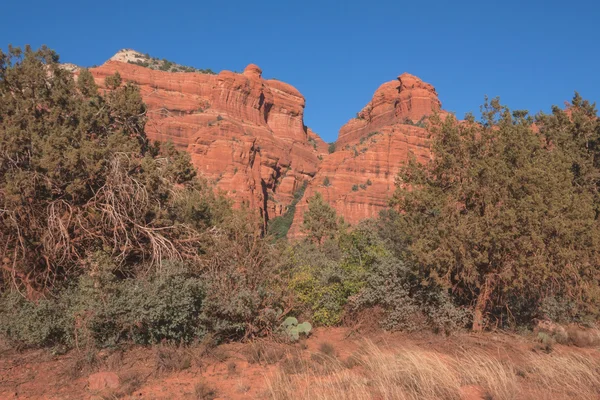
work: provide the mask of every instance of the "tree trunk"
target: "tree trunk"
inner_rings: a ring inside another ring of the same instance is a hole
[[[473,318],[473,323],[472,330],[475,332],[481,332],[485,327],[485,323],[484,319],[487,306],[493,290],[493,284],[491,276],[487,275],[484,283],[477,298]]]

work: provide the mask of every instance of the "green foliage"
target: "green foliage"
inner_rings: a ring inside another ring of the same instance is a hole
[[[37,347],[54,345],[103,347],[126,343],[152,344],[161,342],[184,343],[200,340],[209,332],[215,340],[223,341],[249,338],[263,335],[277,328],[282,309],[289,309],[289,290],[281,276],[277,254],[260,235],[257,220],[242,211],[226,215],[220,225],[220,235],[209,238],[210,251],[206,252],[199,265],[164,261],[160,268],[150,269],[149,273],[123,279],[110,254],[96,253],[87,260],[92,270],[61,290],[55,290],[52,297],[32,303],[13,291],[5,292],[0,299],[0,334],[14,343]]]
[[[105,77],[105,85],[110,89],[114,90],[120,87],[122,83],[122,79],[118,71],[114,75]],[[89,81],[89,78],[88,78],[78,86],[85,87],[85,85],[95,85],[94,81]],[[86,91],[92,96],[98,93],[94,91],[90,92]],[[84,73],[84,78],[86,74],[88,74]]]
[[[203,261],[203,270],[202,277],[207,287],[201,318],[203,323],[218,339],[225,340],[245,339],[266,334],[277,328],[282,311],[290,308],[291,295],[282,275],[278,248],[262,238],[259,219],[243,211],[235,213],[220,225],[221,234],[212,240],[209,252]]]
[[[294,197],[291,203],[288,207],[284,215],[282,216],[271,219],[268,224],[268,232],[273,238],[278,239],[282,239],[287,237],[287,234],[293,222],[297,203],[303,198],[305,190],[307,186],[306,180],[294,194]]]
[[[62,289],[55,297],[33,303],[14,292],[5,293],[1,299],[0,316],[2,335],[15,343],[29,346],[74,345],[110,346],[123,342],[146,344],[163,342],[188,343],[203,336],[205,331],[199,321],[199,314],[204,296],[204,288],[200,279],[193,276],[180,264],[166,264],[160,271],[143,278],[121,280],[105,269],[96,277],[82,276],[75,285]],[[100,256],[105,260],[109,258]]]
[[[334,153],[336,149],[336,145],[335,142],[331,142],[333,143],[329,143],[328,149],[328,153],[330,154]]]
[[[356,184],[355,183],[352,187],[352,191],[353,191],[355,192],[359,190],[359,186]]]
[[[136,86],[123,83],[118,73],[105,79],[109,93],[100,95],[90,73],[83,69],[76,84],[72,74],[59,66],[56,54],[45,48],[35,51],[10,48],[8,54],[0,53],[0,235],[5,256],[0,281],[0,291],[10,284],[33,298],[53,283],[77,277],[90,267],[85,261],[90,254],[100,251],[110,254],[122,273],[135,273],[135,269],[148,261],[155,266],[164,258],[195,259],[201,252],[202,240],[196,229],[205,229],[212,224],[209,202],[221,203],[209,188],[197,179],[188,154],[179,154],[172,145],[152,146],[144,133],[146,108]],[[184,220],[177,211],[189,196],[201,201],[193,212],[186,214],[191,220]],[[32,90],[19,90],[27,86]],[[203,206],[206,214],[199,212]]]
[[[309,242],[299,242],[290,247],[284,257],[288,264],[285,269],[291,272],[289,283],[301,305],[301,311],[305,312],[316,324],[328,326],[339,324],[342,320],[348,300],[363,288],[368,274],[376,260],[385,254],[385,249],[372,230],[359,228],[349,233],[342,232],[333,240],[328,240],[319,246]]]
[[[587,313],[599,314],[599,247],[597,146],[600,129],[594,106],[576,96],[567,113],[555,107],[551,115],[538,115],[535,130],[532,118],[522,111],[511,112],[494,100],[484,105],[482,122],[459,123],[451,116],[443,122],[436,118],[432,119],[432,162],[421,166],[413,160],[399,173],[393,202],[403,213],[399,214],[395,240],[405,246],[411,259],[423,268],[429,282],[454,287],[461,303],[473,305],[474,311],[474,329],[482,329],[486,319],[492,318],[513,324],[525,322],[547,296],[568,297]]]
[[[457,307],[453,304],[452,300],[442,288],[434,285],[423,286],[419,278],[418,271],[411,268],[401,260],[387,253],[375,260],[367,277],[364,289],[352,299],[352,306],[353,312],[378,306],[384,310],[384,318],[380,323],[383,328],[390,330],[414,331],[428,329],[438,332],[449,333],[465,328],[470,321],[470,314],[466,309]]]
[[[172,66],[173,66],[173,63],[163,58],[161,66],[160,65],[159,70],[164,71],[170,71]]]
[[[58,57],[48,49],[19,51],[10,47],[8,55],[0,54],[0,233],[3,251],[0,279],[0,321],[3,336],[30,346],[67,345],[105,346],[123,343],[191,342],[209,332],[218,340],[240,339],[263,335],[276,329],[282,309],[289,309],[289,292],[279,273],[277,252],[261,236],[261,225],[248,210],[233,211],[228,200],[216,195],[206,183],[198,177],[187,153],[179,153],[172,143],[150,145],[144,133],[145,109],[137,87],[123,83],[118,74],[107,78],[108,92],[101,96],[89,71],[82,70],[76,84],[72,75],[57,64]],[[10,313],[17,313],[22,318],[10,321]],[[304,185],[294,204],[303,196]],[[33,90],[17,90],[26,86]]]
[[[308,208],[303,217],[302,231],[306,234],[308,238],[318,244],[321,244],[324,239],[331,238],[337,233],[339,225],[337,215],[335,211],[323,198],[321,193],[317,192],[314,196],[309,199],[308,204]]]
[[[323,186],[327,187],[331,186],[331,184],[329,178],[330,177],[325,177],[323,181]]]
[[[2,337],[11,341],[16,345],[35,346],[54,346],[66,342],[69,337],[68,333],[69,329],[67,319],[59,305],[51,300],[42,299],[35,303],[29,301],[17,292],[4,292],[0,298],[0,333]]]

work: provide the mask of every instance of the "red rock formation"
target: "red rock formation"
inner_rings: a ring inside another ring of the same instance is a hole
[[[379,212],[387,207],[389,198],[395,189],[394,181],[399,169],[412,155],[422,162],[429,160],[428,135],[427,130],[414,124],[435,112],[446,114],[442,109],[434,87],[407,73],[398,76],[398,80],[383,84],[375,93],[372,99],[355,118],[340,129],[335,152],[325,157],[315,177],[309,184],[302,201],[298,204],[290,236],[299,236],[303,214],[307,207],[307,201],[316,191],[321,192],[323,196],[347,222],[356,223],[363,219],[376,216]]]
[[[217,75],[178,72],[174,73],[159,71],[128,63],[124,52],[120,58],[116,56],[100,67],[90,69],[100,87],[104,87],[104,79],[118,71],[124,81],[131,81],[140,86],[143,99],[148,106],[147,134],[152,140],[170,141],[190,153],[194,164],[201,173],[217,182],[217,186],[231,196],[237,205],[245,204],[260,211],[266,221],[284,212],[298,186],[315,175],[324,143],[313,133],[308,131],[303,122],[305,99],[293,86],[276,80],[265,80],[259,67],[251,64],[240,74],[224,71]]]
[[[372,99],[355,118],[341,128],[334,154],[328,154],[328,145],[303,124],[305,99],[294,87],[277,80],[264,80],[260,67],[251,64],[240,74],[224,71],[217,75],[159,71],[128,63],[137,59],[138,53],[124,50],[100,67],[90,70],[102,88],[106,76],[119,72],[124,81],[132,81],[139,85],[148,109],[147,133],[151,139],[171,142],[190,153],[194,164],[202,174],[216,182],[218,187],[229,194],[237,205],[244,204],[261,212],[265,221],[284,214],[294,194],[305,181],[310,181],[303,199],[298,205],[290,235],[297,237],[308,198],[318,190],[348,222],[355,223],[365,218],[372,217],[387,206],[389,196],[394,192],[394,179],[399,169],[412,154],[422,161],[429,159],[427,131],[414,124],[435,112],[443,112],[435,90],[432,86],[409,74],[402,74],[397,80],[383,84],[375,93]]]
[[[350,121],[340,129],[339,136],[336,143],[338,147],[342,147],[384,127],[407,121],[416,122],[424,117],[441,110],[441,103],[433,86],[408,73],[404,73],[395,80],[385,83],[378,88],[370,102],[357,114],[357,118]]]

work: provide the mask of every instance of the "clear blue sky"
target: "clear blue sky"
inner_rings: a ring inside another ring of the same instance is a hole
[[[121,0],[89,1],[57,0],[53,1],[5,0],[1,10],[0,46],[30,44],[35,47],[45,43],[60,54],[62,61],[87,66],[102,63],[121,48],[129,48],[187,65],[219,71],[224,69],[241,71],[250,62],[262,67],[264,77],[278,78],[297,87],[307,99],[305,122],[327,141],[335,140],[340,127],[367,103],[378,86],[404,72],[415,74],[436,87],[444,107],[462,117],[466,111],[477,112],[484,96],[500,96],[504,103],[515,109],[544,110],[571,98],[575,89],[592,101],[600,101],[600,3],[594,0],[566,1],[551,0],[457,1],[356,1],[352,0],[256,1],[153,1]]]

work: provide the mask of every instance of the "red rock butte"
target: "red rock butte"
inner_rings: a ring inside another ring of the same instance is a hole
[[[305,126],[303,119],[305,99],[293,86],[274,79],[263,79],[261,68],[251,63],[242,74],[226,71],[214,75],[196,72],[165,72],[127,62],[140,53],[124,49],[100,67],[89,69],[102,89],[106,77],[118,71],[123,80],[139,85],[143,99],[148,107],[147,134],[151,140],[171,141],[179,148],[188,152],[199,172],[212,181],[232,198],[237,206],[245,205],[258,210],[265,222],[286,212],[295,192],[306,182],[308,187],[297,208],[290,236],[299,236],[302,217],[307,207],[307,200],[318,190],[350,224],[373,216],[386,207],[394,188],[394,179],[401,165],[405,164],[412,153],[420,161],[429,160],[428,133],[422,126],[423,119],[436,112],[443,112],[435,89],[415,76],[405,73],[378,88],[370,102],[350,121],[340,129],[335,152],[328,155],[328,145],[316,134]]]
[[[389,198],[395,190],[394,181],[400,167],[414,156],[418,161],[425,162],[430,159],[428,132],[423,127],[424,120],[433,113],[446,114],[441,108],[441,103],[433,86],[408,73],[404,73],[395,80],[383,84],[375,92],[371,101],[357,114],[357,118],[351,120],[340,129],[335,151],[323,160],[316,175],[310,182],[302,202],[297,205],[290,236],[299,236],[303,215],[307,208],[307,200],[319,191],[346,221],[354,224],[363,219],[377,216],[380,211],[388,207]]]
[[[294,87],[277,80],[264,80],[260,67],[250,64],[241,75],[227,70],[215,75],[200,73],[178,72],[164,72],[126,62],[123,51],[101,66],[90,70],[100,87],[104,87],[104,79],[118,71],[124,81],[130,81],[140,86],[143,99],[148,107],[147,134],[151,140],[171,141],[179,148],[188,152],[200,173],[213,181],[239,205],[244,205],[259,210],[265,221],[282,214],[290,203],[295,191],[315,175],[319,162],[317,148],[326,148],[326,144],[303,125],[305,99]]]

